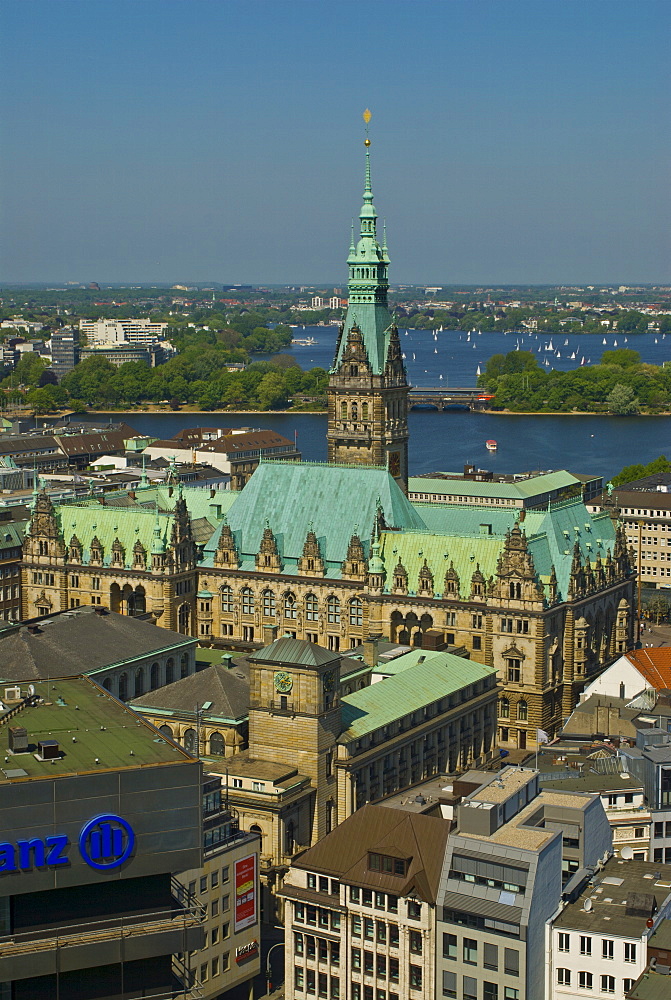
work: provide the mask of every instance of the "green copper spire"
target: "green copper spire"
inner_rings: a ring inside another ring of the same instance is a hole
[[[356,321],[371,368],[371,374],[383,375],[388,359],[393,322],[387,303],[389,258],[386,243],[386,232],[381,246],[377,237],[377,214],[373,201],[371,174],[371,141],[368,135],[368,126],[371,115],[367,110],[363,116],[366,123],[365,154],[365,172],[363,202],[360,213],[359,241],[355,244],[353,231],[347,261],[349,269],[348,293],[349,301],[343,335],[340,339],[332,371],[338,369],[347,350],[349,332]]]

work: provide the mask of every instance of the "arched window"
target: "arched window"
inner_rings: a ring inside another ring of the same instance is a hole
[[[316,596],[313,594],[308,594],[305,599],[306,620],[314,622],[318,620],[318,602]]]
[[[209,743],[210,749],[210,754],[217,756],[225,756],[225,743],[223,735],[219,732],[215,732],[210,735]]]
[[[143,668],[138,668],[135,675],[135,697],[141,696],[144,692],[144,672]]]
[[[195,729],[191,728],[184,732],[182,740],[184,748],[191,753],[196,754],[197,752],[197,733]]]
[[[526,701],[523,700],[518,702],[517,709],[517,716],[518,720],[523,721],[527,721],[528,715],[528,705]]]
[[[352,421],[358,421],[358,403],[354,400],[351,405],[351,415]]]
[[[352,598],[349,603],[349,622],[350,626],[361,627],[363,623],[363,606],[361,600],[358,598]]]
[[[165,674],[165,678],[166,684],[171,684],[174,680],[174,660],[171,658],[169,658],[166,663]]]
[[[509,718],[510,714],[510,704],[508,698],[502,698],[500,702],[500,709],[499,713],[501,718]]]
[[[509,594],[510,598],[515,599],[521,599],[521,584],[518,582],[510,582],[509,587]]]
[[[361,419],[365,421],[368,419],[368,402],[362,402],[361,409]]]
[[[173,738],[173,733],[171,727],[167,725],[162,725],[159,729],[159,731],[166,736]]]
[[[346,420],[348,415],[347,410],[347,402],[342,401],[340,405],[340,416],[342,420]]]
[[[119,694],[118,696],[121,701],[126,701],[128,697],[128,680],[127,675],[124,671],[119,677]]]
[[[270,617],[274,618],[276,614],[276,599],[273,591],[269,590],[264,590],[262,595],[263,609],[263,613],[264,617]]]
[[[183,653],[181,656],[180,665],[180,677],[183,678],[187,676],[189,671],[189,657],[187,653]]]
[[[159,664],[155,662],[152,664],[150,674],[150,687],[152,691],[159,687]]]
[[[112,678],[106,677],[103,682],[103,686],[107,691],[111,691],[111,679]]]
[[[222,586],[220,589],[221,611],[223,613],[233,613],[233,594],[231,586]]]
[[[252,615],[254,612],[254,596],[253,592],[250,588],[246,587],[241,590],[241,610],[243,615]]]
[[[178,608],[178,631],[182,634],[189,634],[190,626],[190,607],[186,602]]]
[[[340,600],[334,595],[330,595],[327,600],[327,619],[329,624],[334,625],[339,625],[341,620],[340,613]]]
[[[296,601],[294,593],[288,592],[284,596],[284,617],[288,619],[296,619],[297,615]]]

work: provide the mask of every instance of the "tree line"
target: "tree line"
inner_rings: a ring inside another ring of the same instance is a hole
[[[604,352],[599,365],[577,367],[566,372],[541,368],[532,352],[516,351],[491,356],[478,383],[495,397],[489,404],[491,409],[518,412],[580,412],[607,413],[625,416],[641,413],[662,413],[671,409],[671,368],[641,363],[639,352],[632,350],[621,349]]]

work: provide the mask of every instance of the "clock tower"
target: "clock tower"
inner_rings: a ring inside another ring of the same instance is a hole
[[[402,489],[407,492],[408,462],[408,383],[396,325],[389,311],[387,302],[389,258],[385,234],[380,245],[377,236],[377,214],[373,203],[370,163],[370,140],[367,135],[365,141],[365,181],[359,239],[356,244],[353,229],[348,259],[349,274],[347,314],[340,330],[328,388],[328,461],[338,463],[385,466]],[[365,111],[364,118],[367,130],[371,112]]]
[[[284,636],[249,656],[250,672],[249,751],[255,759],[293,764],[301,774],[309,776],[315,790],[314,807],[311,819],[312,844],[337,824],[337,797],[335,767],[336,742],[342,729],[340,707],[340,658],[338,654],[307,641]]]

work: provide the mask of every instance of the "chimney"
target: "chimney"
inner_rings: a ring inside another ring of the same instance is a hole
[[[230,670],[233,666],[233,658],[231,653],[224,653],[221,657],[221,664],[225,669]]]
[[[128,497],[134,500],[136,499],[136,494],[134,490],[129,490],[127,496],[128,494]]]
[[[30,634],[33,635],[40,634],[41,631],[37,623],[27,624],[27,628]]]
[[[108,613],[108,609],[105,607],[96,605],[94,608],[96,615],[101,616],[106,616]]]
[[[273,643],[277,638],[277,634],[278,630],[276,626],[272,626],[264,625],[263,630],[263,642],[265,647]]]
[[[212,488],[210,490],[210,497],[211,499],[215,498],[216,494],[216,489]]]
[[[363,660],[365,664],[371,667],[375,667],[378,662],[378,644],[381,637],[380,635],[372,635],[363,640]]]
[[[521,523],[525,520],[526,512],[524,508],[523,507],[520,511],[519,516],[519,522]]]

